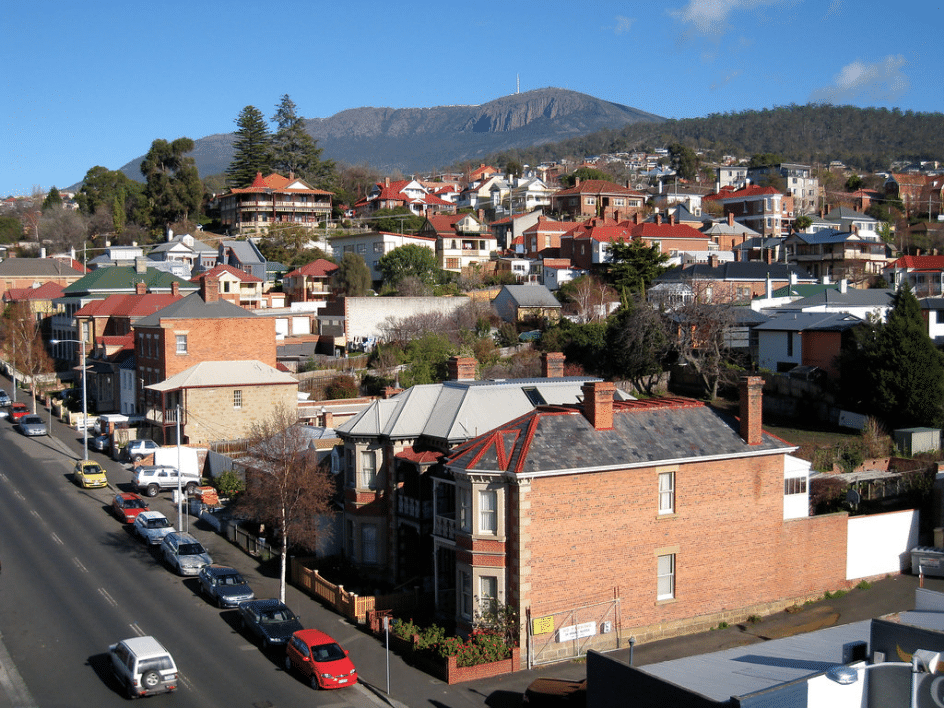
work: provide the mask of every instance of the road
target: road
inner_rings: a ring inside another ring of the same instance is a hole
[[[296,675],[285,674],[280,654],[267,655],[235,628],[234,612],[215,609],[198,594],[196,580],[178,578],[158,562],[156,553],[145,547],[107,511],[115,490],[129,491],[130,469],[95,453],[89,454],[109,471],[110,488],[84,491],[72,484],[69,473],[76,458],[81,458],[81,436],[54,420],[51,437],[23,438],[6,420],[0,425],[0,706],[125,706],[126,698],[110,674],[105,650],[119,638],[153,634],[172,652],[180,670],[180,688],[175,696],[149,699],[161,703],[170,698],[175,706],[285,706],[303,704],[340,706],[416,705],[416,699],[385,701],[386,667],[378,641],[291,587],[286,598],[305,626],[325,629],[350,651],[362,677],[360,686],[328,692],[314,691]],[[254,560],[210,530],[191,527],[217,563],[239,567],[259,597],[278,597],[278,579],[263,576]],[[433,696],[449,688],[398,662],[395,680],[410,683],[412,690],[429,684]],[[174,522],[177,512],[168,494],[150,501]],[[482,705],[481,697],[472,701],[422,701],[424,705]]]

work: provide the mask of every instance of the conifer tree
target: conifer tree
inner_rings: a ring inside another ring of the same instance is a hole
[[[321,159],[322,149],[317,146],[317,141],[305,130],[304,119],[298,114],[296,105],[286,93],[282,98],[275,114],[272,119],[277,124],[277,131],[273,137],[272,163],[273,169],[286,176],[292,174],[318,189],[332,189],[335,173],[334,161]]]
[[[235,135],[233,159],[226,171],[228,185],[232,187],[243,188],[251,185],[257,173],[268,174],[272,171],[272,137],[263,115],[256,107],[250,105],[243,108],[236,120],[238,128]]]

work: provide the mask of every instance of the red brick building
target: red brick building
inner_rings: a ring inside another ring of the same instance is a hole
[[[646,196],[639,192],[606,180],[587,180],[582,182],[578,179],[574,186],[554,193],[551,197],[551,210],[577,221],[584,220],[593,217],[601,217],[618,221],[627,218],[635,212],[642,209],[645,203]]]

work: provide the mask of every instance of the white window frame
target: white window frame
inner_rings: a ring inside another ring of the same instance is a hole
[[[657,600],[670,600],[675,598],[676,578],[676,553],[669,553],[657,556]]]
[[[498,535],[499,528],[498,519],[498,509],[499,503],[497,490],[491,489],[479,490],[478,497],[479,524],[478,533],[481,535]]]
[[[243,401],[242,390],[238,389],[234,389],[233,394],[233,405],[234,409],[241,409]]]
[[[493,608],[498,601],[499,584],[499,580],[498,576],[484,575],[479,577],[479,595],[477,604],[480,612],[485,612]]]
[[[377,454],[380,450],[376,448],[369,448],[361,450],[360,458],[359,481],[358,487],[367,489],[376,490],[378,482],[378,463]]]
[[[463,532],[472,533],[472,491],[469,487],[457,486],[457,507],[459,515],[459,527]]]
[[[674,514],[676,506],[675,475],[675,471],[665,471],[658,474],[658,497],[659,495],[658,506],[659,514]]]
[[[175,334],[176,348],[176,353],[179,355],[188,353],[188,339],[186,334]]]

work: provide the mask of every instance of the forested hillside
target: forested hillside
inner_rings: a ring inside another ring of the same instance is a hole
[[[659,123],[636,123],[617,130],[601,131],[562,142],[509,151],[492,156],[492,163],[510,159],[525,164],[537,164],[543,161],[661,147],[677,142],[701,151],[710,152],[717,159],[726,154],[745,156],[761,153],[777,154],[787,161],[813,165],[838,160],[861,170],[885,170],[896,160],[944,160],[944,113],[918,113],[893,109],[809,104],[722,114],[711,114],[702,118],[671,120]]]

